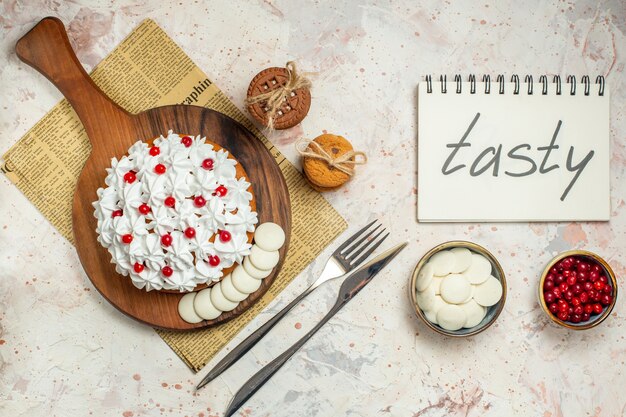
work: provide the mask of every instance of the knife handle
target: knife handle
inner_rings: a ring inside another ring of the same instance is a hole
[[[338,299],[336,303],[320,322],[316,325],[300,339],[275,359],[260,370],[246,382],[234,396],[225,414],[226,416],[230,416],[238,409],[272,377],[289,359],[296,352],[343,306],[346,301]]]
[[[198,385],[196,389],[199,389],[213,380],[235,363],[263,338],[288,312],[305,298],[309,294],[315,289],[313,285],[308,288],[269,320],[251,334],[223,358],[218,364],[214,366]]]

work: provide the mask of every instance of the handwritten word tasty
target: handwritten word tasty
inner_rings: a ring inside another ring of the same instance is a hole
[[[506,153],[506,157],[512,160],[525,162],[528,166],[526,170],[514,172],[505,170],[503,174],[512,177],[523,177],[535,174],[541,175],[546,174],[553,170],[561,168],[558,163],[550,162],[550,158],[552,151],[559,149],[559,145],[555,144],[563,121],[559,120],[554,131],[549,145],[536,147],[536,153],[544,153],[539,165],[531,156],[532,145],[524,143],[514,146]],[[473,177],[479,176],[491,169],[491,175],[497,178],[500,174],[500,166],[502,159],[503,145],[499,143],[498,147],[490,146],[480,152],[474,159],[469,168],[469,174]],[[460,150],[471,147],[468,137],[480,117],[480,113],[477,113],[458,143],[446,144],[446,147],[452,149],[441,169],[442,175],[450,175],[465,168],[467,164],[456,162],[468,153]],[[574,161],[575,147],[570,145],[565,165],[566,170],[575,174],[559,199],[563,202],[570,191],[596,152],[591,150],[580,160],[576,164]]]

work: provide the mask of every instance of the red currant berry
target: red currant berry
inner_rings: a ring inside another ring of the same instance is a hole
[[[556,299],[560,299],[562,294],[560,289],[561,288],[555,287],[552,291]]]
[[[575,272],[570,270],[564,270],[562,273],[563,277],[566,279],[573,275],[575,275]]]
[[[169,196],[164,199],[164,205],[168,207],[172,208],[175,206],[176,202],[175,198],[173,196]]]
[[[221,185],[216,188],[215,193],[216,196],[221,197],[225,196],[227,193],[227,188],[222,185]]]
[[[577,314],[573,314],[570,318],[570,321],[573,323],[580,323],[582,320],[582,315]]]
[[[189,227],[185,229],[184,233],[187,238],[191,239],[195,237],[196,233],[195,229],[193,227]]]
[[[188,148],[189,147],[192,145],[193,140],[192,138],[188,136],[184,136],[181,140],[181,142],[184,146]]]
[[[567,291],[569,289],[569,285],[565,282],[564,282],[559,285],[560,290],[563,292]]]
[[[163,235],[161,238],[161,244],[166,247],[171,245],[173,240],[173,239],[170,233]]]
[[[583,284],[583,288],[585,291],[589,291],[593,289],[593,283],[588,281]]]
[[[566,279],[566,283],[571,286],[575,284],[577,282],[577,278],[575,276],[571,275]]]
[[[138,208],[138,210],[141,214],[146,215],[151,211],[151,209],[147,204],[143,203]]]
[[[588,321],[590,318],[590,314],[588,313],[584,313],[582,316],[582,321]]]
[[[578,264],[577,269],[580,272],[589,272],[591,269],[591,265],[588,263],[582,262]]]
[[[564,311],[559,311],[558,315],[556,316],[562,321],[568,321],[569,317],[569,316],[568,312]]]
[[[202,161],[202,168],[204,168],[206,170],[212,170],[214,167],[214,163],[213,159],[209,158],[206,159]]]
[[[552,290],[554,287],[554,282],[552,281],[545,281],[544,284],[544,290],[547,291]]]
[[[160,175],[165,173],[166,172],[166,168],[165,165],[161,164],[157,164],[154,168],[154,172]]]
[[[165,277],[169,277],[172,276],[173,272],[173,270],[169,265],[168,267],[167,265],[163,267],[161,271],[162,273]]]
[[[565,281],[565,277],[563,275],[559,274],[560,275],[556,275],[554,281],[556,285],[559,285]]]
[[[133,235],[131,234],[124,234],[121,238],[122,242],[125,244],[129,244],[131,243],[133,239]]]
[[[602,292],[595,291],[593,294],[590,294],[590,297],[593,302],[599,302]]]
[[[568,290],[563,293],[563,297],[568,301],[575,297],[572,291],[568,289]]]
[[[196,196],[194,199],[194,205],[199,208],[204,207],[206,204],[206,200],[204,197],[200,196]]]
[[[584,312],[585,314],[589,314],[593,313],[594,309],[593,304],[586,304],[584,307]]]
[[[604,293],[608,294],[612,294],[612,288],[609,284],[605,284],[605,286],[603,290]]]
[[[140,263],[135,263],[133,268],[134,270],[137,274],[141,273],[144,269],[144,265]]]
[[[576,276],[577,276],[578,281],[583,282],[588,281],[591,273],[589,272],[578,272]]]
[[[558,307],[557,303],[553,303],[548,305],[548,308],[550,312],[556,315],[558,312]]]
[[[570,307],[569,306],[567,303],[562,303],[560,304],[559,305],[559,312],[569,312]]]
[[[217,255],[213,255],[208,257],[209,264],[214,267],[218,266],[220,263],[220,259]]]
[[[550,304],[554,302],[556,299],[553,293],[551,292],[548,292],[544,293],[544,298],[546,302],[546,303]]]
[[[608,278],[606,277],[607,276],[601,275],[598,280],[599,281],[605,284],[609,283],[608,282]]]
[[[232,237],[230,232],[225,230],[221,230],[219,235],[220,241],[225,243],[231,240]]]
[[[588,303],[589,299],[589,296],[587,292],[582,292],[579,296],[580,301],[583,305],[584,304]]]
[[[149,154],[152,156],[156,156],[160,154],[160,148],[157,146],[152,146],[149,151]]]
[[[596,272],[600,273],[602,270],[602,269],[599,264],[594,264],[591,269],[592,272]]]
[[[589,281],[594,282],[598,281],[600,278],[600,273],[598,272],[592,271],[588,273],[588,277]]]
[[[582,315],[584,312],[584,310],[583,306],[579,305],[573,308],[573,314],[580,315]]]
[[[602,294],[600,298],[600,303],[605,306],[611,304],[612,300],[612,299],[611,295],[607,294]]]
[[[572,297],[571,301],[570,302],[574,307],[582,305],[579,297]]]
[[[554,276],[558,275],[560,271],[558,270],[556,266],[555,266],[551,268],[549,272],[550,275]]]
[[[114,210],[111,215],[112,218],[119,217],[123,215],[123,211],[120,209],[116,210]]]
[[[124,173],[123,179],[125,182],[130,184],[136,181],[136,176],[135,172],[131,171],[130,171],[125,174]]]
[[[593,283],[594,289],[596,289],[598,291],[602,291],[604,288],[605,284],[601,281],[597,280],[599,281],[597,281]]]
[[[571,289],[574,294],[577,295],[581,293],[583,289],[582,285],[578,283],[575,283],[572,287],[571,285]]]
[[[602,313],[603,309],[603,306],[599,303],[595,303],[594,305],[593,303],[593,312],[594,314],[598,314]]]

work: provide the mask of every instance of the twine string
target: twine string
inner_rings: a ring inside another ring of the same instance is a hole
[[[251,105],[259,103],[264,103],[265,108],[268,108],[267,115],[268,120],[267,125],[268,129],[273,129],[274,121],[278,112],[282,106],[283,102],[287,101],[291,95],[296,90],[303,88],[310,89],[312,85],[311,81],[303,74],[298,73],[295,61],[289,61],[286,65],[286,69],[288,73],[288,78],[285,84],[273,90],[250,97],[246,99],[246,105]]]
[[[316,142],[305,138],[301,138],[296,143],[296,149],[302,157],[308,157],[325,161],[330,167],[335,168],[351,176],[355,175],[355,171],[354,167],[357,165],[363,165],[367,163],[367,156],[364,152],[351,150],[337,157],[333,157]],[[362,157],[359,159],[356,157]]]

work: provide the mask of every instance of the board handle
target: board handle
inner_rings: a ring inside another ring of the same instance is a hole
[[[84,69],[75,54],[69,41],[64,25],[60,19],[53,17],[46,17],[38,23],[16,43],[16,54],[23,61],[37,70],[47,78],[56,86],[69,102],[83,124],[93,146],[99,145],[93,142],[93,131],[104,132],[123,129],[130,126],[132,115],[112,101],[93,81]]]

